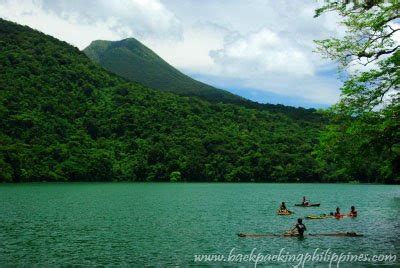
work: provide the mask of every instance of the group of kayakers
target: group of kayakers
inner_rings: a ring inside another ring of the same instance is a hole
[[[341,214],[340,209],[341,208],[337,207],[334,213],[332,212],[329,214],[335,217],[336,218],[343,218],[344,216],[353,217],[357,217],[357,211],[355,210],[355,206],[351,206],[351,209],[349,213],[347,214]]]
[[[297,222],[293,228],[284,235],[294,235],[303,236],[305,231],[307,230],[306,226],[303,223],[303,222],[302,218],[298,218]],[[336,208],[335,212],[331,212],[329,215],[337,219],[338,219],[342,218],[346,216],[351,217],[357,217],[358,214],[355,208],[355,206],[351,206],[350,212],[347,214],[342,214],[339,207]],[[285,202],[282,202],[278,211],[278,214],[283,215],[288,215],[293,213],[293,212],[287,209]],[[305,206],[309,206],[310,202],[307,200],[305,196],[304,196],[302,201],[302,205]]]

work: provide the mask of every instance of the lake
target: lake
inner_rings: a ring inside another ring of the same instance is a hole
[[[162,183],[67,183],[63,184],[41,183],[35,184],[0,184],[0,265],[109,265],[166,266],[233,265],[250,266],[255,264],[238,259],[251,254],[278,254],[281,250],[289,255],[302,253],[329,252],[337,254],[397,254],[396,261],[382,261],[374,264],[399,265],[400,249],[399,229],[400,225],[400,185],[306,184],[256,184]],[[292,237],[240,238],[236,233],[282,233],[292,227],[298,218],[311,214],[329,213],[339,206],[346,214],[354,204],[360,215],[356,218],[313,220],[303,220],[310,233],[325,233],[353,231],[364,234],[364,237],[306,237],[302,239]],[[236,261],[195,261],[194,256],[203,254],[223,254],[225,258],[234,256]],[[321,202],[321,206],[310,208],[294,207],[294,203],[299,203],[304,194],[313,202]],[[276,211],[281,201],[285,201],[287,206],[296,213],[290,216],[277,216]],[[275,264],[289,265],[275,260]]]

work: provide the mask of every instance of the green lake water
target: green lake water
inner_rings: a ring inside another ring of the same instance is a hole
[[[397,260],[386,265],[400,265],[400,231],[400,186],[386,185],[306,184],[211,184],[101,183],[70,183],[66,184],[0,184],[0,265],[105,265],[160,266],[236,265],[247,266],[252,262],[194,262],[194,254],[223,254],[227,256],[234,247],[233,253],[249,254],[254,249],[254,253],[277,254],[282,248],[291,254],[314,252],[316,248],[323,250],[329,249],[335,253],[397,254]],[[359,218],[338,220],[332,219],[304,221],[310,233],[321,233],[355,231],[366,235],[358,238],[343,237],[269,238],[239,238],[236,233],[281,233],[292,227],[298,217],[332,211],[338,206],[347,213],[351,205],[355,205],[359,213]],[[311,208],[294,207],[304,194],[314,202],[321,202],[321,207]],[[277,216],[276,211],[281,201],[286,201],[288,207],[296,212],[294,216]]]

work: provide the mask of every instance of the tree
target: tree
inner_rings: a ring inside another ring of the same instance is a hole
[[[336,134],[325,134],[317,151],[320,160],[326,160],[325,165],[344,163],[348,166],[357,166],[352,164],[360,162],[360,157],[365,163],[373,159],[380,162],[378,169],[379,178],[388,181],[400,181],[400,174],[400,111],[400,66],[400,44],[393,38],[400,33],[400,26],[398,22],[400,15],[400,0],[367,0],[365,1],[327,1],[324,6],[316,10],[316,16],[320,16],[326,12],[337,12],[342,18],[341,22],[347,29],[346,34],[341,38],[334,38],[317,41],[318,51],[327,57],[340,63],[341,70],[346,70],[347,79],[341,89],[342,93],[340,101],[329,111],[333,124],[337,124],[341,127],[329,127],[326,132],[341,132]],[[344,149],[335,150],[331,143],[352,145],[346,150],[352,150],[348,158],[339,153]],[[364,176],[375,174],[370,166],[369,171],[358,174]],[[334,157],[335,153],[340,157]],[[332,158],[338,158],[332,162]]]
[[[170,181],[172,182],[176,182],[181,181],[181,173],[178,171],[173,171],[175,172],[171,172],[170,177]]]

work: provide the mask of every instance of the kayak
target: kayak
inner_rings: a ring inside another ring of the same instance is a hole
[[[348,217],[351,217],[347,215],[334,216],[332,215],[322,214],[320,215],[309,215],[304,218],[309,219],[329,219],[327,218],[334,219],[339,219],[337,220]]]
[[[339,232],[337,233],[330,233],[310,234],[305,234],[304,237],[311,237],[324,236],[333,237],[331,236],[338,237],[360,237],[364,236],[355,232]],[[252,234],[238,233],[240,234],[236,234],[240,237],[297,237],[300,235],[296,234]]]
[[[306,219],[323,219],[334,218],[334,216],[325,214],[320,214],[322,215],[310,215],[306,216]]]
[[[350,216],[346,215],[341,215],[339,216],[332,216],[336,219],[340,219],[345,218]]]
[[[320,205],[320,203],[315,203],[313,204],[311,203],[306,205],[302,204],[295,204],[295,206],[308,207],[319,207]]]
[[[278,209],[277,214],[280,215],[291,215],[295,213],[291,211],[279,211]]]

